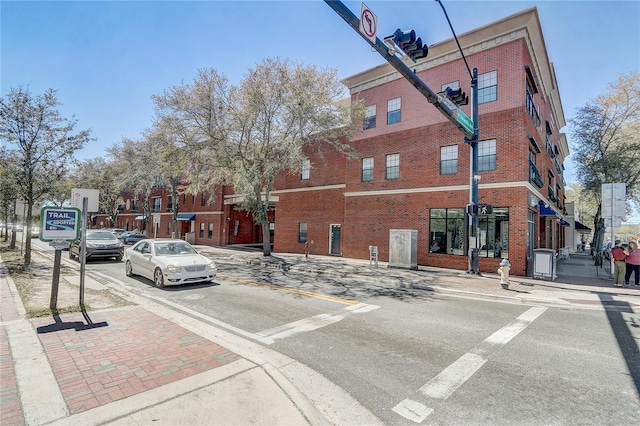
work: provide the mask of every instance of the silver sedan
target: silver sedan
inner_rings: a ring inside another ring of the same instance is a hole
[[[197,252],[190,244],[182,240],[164,239],[144,239],[125,251],[125,270],[128,277],[139,275],[152,280],[159,289],[165,286],[204,282],[210,282],[215,278],[217,271],[215,263]]]

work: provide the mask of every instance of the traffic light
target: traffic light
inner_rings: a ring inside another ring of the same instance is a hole
[[[415,62],[419,59],[427,57],[428,53],[428,46],[424,45],[420,37],[416,38],[416,34],[414,30],[402,31],[401,29],[397,29],[392,36],[385,38],[385,41],[390,40],[403,50],[404,53]]]
[[[458,106],[467,105],[469,100],[467,95],[460,89],[455,90],[447,87],[445,94],[452,102]]]

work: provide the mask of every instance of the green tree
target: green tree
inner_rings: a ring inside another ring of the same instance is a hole
[[[120,170],[115,163],[102,157],[98,157],[81,161],[75,171],[74,181],[75,181],[74,187],[82,188],[99,189],[99,207],[106,212],[111,223],[116,223],[120,208],[123,203],[122,194],[126,188],[126,183],[121,177]]]
[[[304,147],[320,142],[330,144],[340,151],[348,154],[352,152],[348,142],[351,136],[360,129],[353,124],[364,117],[364,108],[360,102],[337,102],[347,95],[334,70],[321,70],[316,67],[277,58],[268,58],[250,69],[238,85],[230,85],[227,78],[213,69],[200,70],[193,84],[174,87],[154,98],[159,116],[169,116],[178,121],[184,136],[185,149],[190,149],[190,157],[197,166],[191,168],[190,182],[198,184],[207,179],[212,184],[221,182],[233,185],[237,194],[245,196],[243,207],[252,213],[255,222],[262,224],[264,256],[270,255],[270,234],[267,214],[270,194],[278,177],[284,172],[299,173],[305,158]]]
[[[572,148],[578,178],[584,193],[593,196],[597,201],[598,207],[595,213],[593,225],[596,230],[600,228],[602,194],[600,186],[604,183],[625,183],[628,201],[627,212],[640,204],[640,75],[636,70],[628,74],[621,75],[616,82],[609,85],[608,91],[578,110],[576,116],[570,121],[573,138]],[[596,233],[596,245],[601,244],[602,238]]]
[[[15,248],[16,237],[15,218],[15,207],[18,197],[18,189],[16,177],[18,173],[16,169],[17,161],[14,155],[10,154],[4,148],[0,148],[0,221],[4,223],[3,228],[1,231],[4,237],[4,241],[8,241],[8,235],[9,223],[13,223],[12,230],[12,238],[10,244],[10,248]]]
[[[66,165],[72,158],[75,151],[80,150],[89,139],[90,130],[74,132],[77,120],[63,118],[58,110],[61,104],[57,100],[55,90],[49,89],[39,96],[33,96],[28,88],[20,87],[11,89],[5,98],[0,99],[0,138],[8,142],[8,150],[16,156],[18,166],[16,177],[19,197],[26,203],[26,238],[24,262],[27,267],[31,260],[31,228],[34,205],[42,200],[53,191],[55,183],[63,177],[66,170]]]

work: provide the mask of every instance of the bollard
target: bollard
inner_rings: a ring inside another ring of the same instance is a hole
[[[501,276],[500,284],[503,289],[508,289],[509,281],[509,277],[510,263],[507,258],[505,258],[500,262],[500,266],[497,271]]]

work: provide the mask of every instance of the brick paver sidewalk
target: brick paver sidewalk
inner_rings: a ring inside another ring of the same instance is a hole
[[[77,413],[225,365],[240,358],[236,354],[138,306],[134,306],[106,311],[91,312],[89,317],[78,313],[61,315],[54,323],[50,317],[32,320],[71,415]]]

